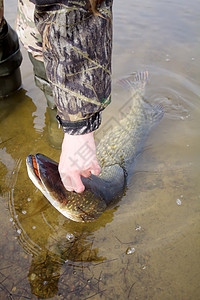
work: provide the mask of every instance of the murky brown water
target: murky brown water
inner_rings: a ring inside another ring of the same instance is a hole
[[[23,79],[23,88],[15,94],[0,102],[0,207],[1,233],[0,299],[35,299],[39,298],[64,299],[186,299],[199,300],[200,286],[200,240],[199,235],[200,187],[199,183],[200,173],[200,132],[199,128],[200,108],[200,69],[199,4],[197,0],[185,1],[134,1],[128,0],[124,8],[124,1],[114,0],[114,31],[113,76],[114,81],[134,71],[147,70],[151,73],[145,97],[155,103],[161,103],[165,109],[164,119],[149,135],[142,153],[137,162],[134,175],[126,194],[115,209],[105,212],[96,222],[89,224],[81,224],[68,220],[56,211],[33,185],[26,174],[25,157],[31,153],[41,152],[58,161],[60,150],[55,148],[62,137],[62,132],[57,130],[57,124],[50,122],[52,112],[48,110],[43,95],[34,85],[32,67],[23,48],[24,61],[21,68]],[[111,117],[119,115],[128,95],[113,84],[113,103],[104,113],[103,127]],[[16,0],[6,0],[6,16],[9,23],[14,24],[16,8]]]

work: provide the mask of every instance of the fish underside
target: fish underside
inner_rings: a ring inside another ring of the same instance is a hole
[[[91,178],[81,178],[86,188],[85,191],[80,194],[73,192],[68,192],[63,185],[58,170],[58,163],[41,154],[29,155],[26,160],[27,168],[29,177],[35,185],[58,211],[71,220],[79,222],[89,222],[96,219],[107,209],[114,203],[121,198],[124,192],[125,188],[133,173],[133,166],[139,154],[141,153],[144,142],[150,130],[160,121],[163,116],[163,109],[161,105],[153,105],[144,100],[144,92],[148,77],[148,72],[142,72],[133,75],[127,79],[121,81],[122,84],[130,89],[131,93],[131,99],[132,103],[130,107],[129,112],[124,118],[117,123],[118,124],[104,136],[97,147],[97,155],[99,163],[101,167],[101,172],[99,176],[91,175]]]

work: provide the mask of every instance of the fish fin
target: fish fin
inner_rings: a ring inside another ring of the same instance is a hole
[[[146,106],[147,106],[146,113],[146,118],[151,122],[153,126],[157,124],[162,118],[164,115],[164,110],[162,105],[160,104],[155,104],[153,105],[147,102],[145,102]]]
[[[164,114],[164,110],[162,105],[160,104],[155,104],[155,105],[150,103],[143,98],[145,89],[147,83],[148,77],[148,71],[144,71],[140,72],[131,74],[132,75],[127,78],[119,80],[119,84],[126,88],[127,88],[131,91],[133,99],[134,108],[138,105],[141,107],[143,107],[144,113],[146,116],[146,120],[150,121],[153,126],[159,122],[162,118]]]
[[[119,80],[119,82],[118,83],[124,87],[130,89],[131,93],[134,94],[139,92],[142,96],[144,94],[144,90],[147,83],[148,77],[148,71],[144,71],[144,72],[133,73],[132,75],[127,78]]]

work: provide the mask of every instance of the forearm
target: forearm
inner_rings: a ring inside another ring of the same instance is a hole
[[[102,17],[94,16],[88,9],[86,5],[87,1],[73,1],[62,1],[62,4],[55,4],[55,0],[53,5],[43,6],[44,1],[50,3],[52,0],[36,0],[36,4],[35,19],[37,27],[42,37],[43,45],[43,54],[46,71],[48,79],[51,84],[58,112],[58,119],[66,133],[73,134],[84,134],[97,129],[101,121],[100,112],[110,103],[111,97],[111,62],[112,40],[112,0],[103,1],[99,10]]]

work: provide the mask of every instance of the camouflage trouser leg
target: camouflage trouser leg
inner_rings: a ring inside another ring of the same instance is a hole
[[[52,89],[49,83],[47,78],[45,69],[44,64],[43,62],[34,58],[30,52],[28,52],[29,57],[31,62],[33,66],[34,76],[36,86],[40,88],[44,94],[46,98],[48,107],[52,109],[53,109],[56,107],[52,92]]]
[[[16,22],[16,30],[19,37],[23,46],[27,49],[31,62],[33,66],[34,75],[36,86],[40,88],[43,92],[47,101],[48,106],[52,109],[56,107],[53,97],[52,90],[47,78],[45,70],[43,61],[42,44],[41,37],[35,26],[34,19],[34,13],[35,5],[32,1],[26,0],[18,0],[18,10]]]

